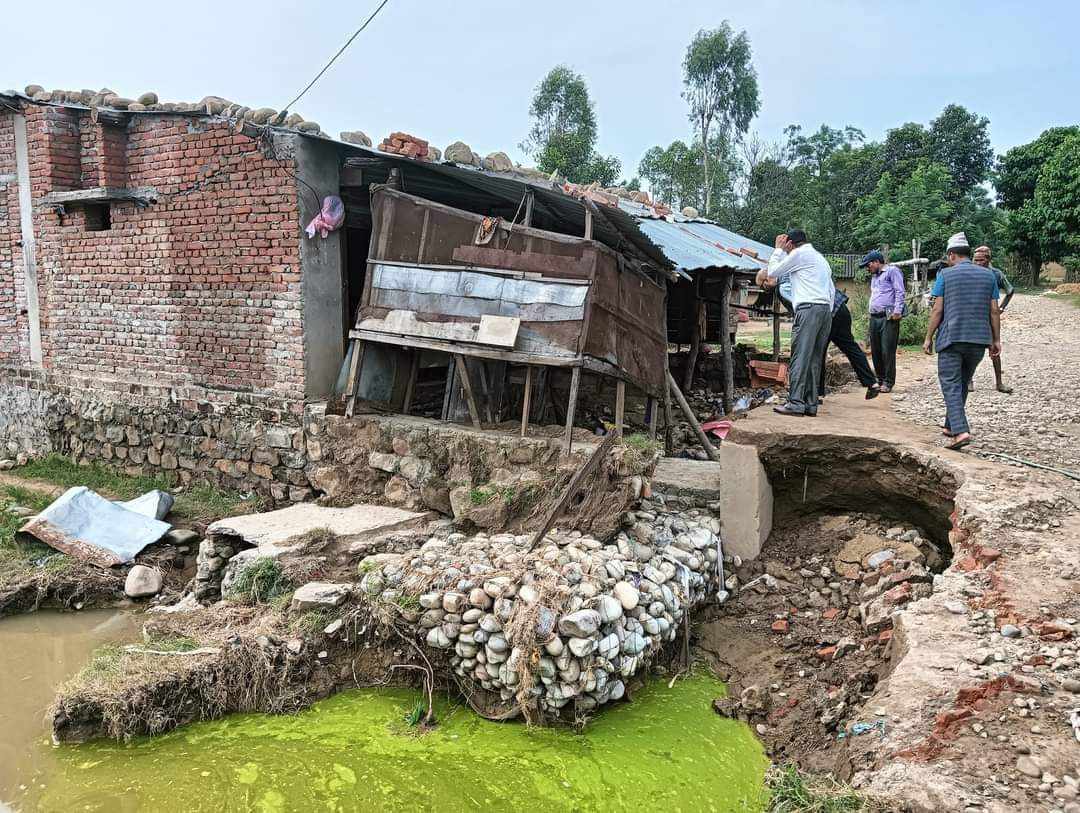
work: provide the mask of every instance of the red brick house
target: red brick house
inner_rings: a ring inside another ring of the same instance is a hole
[[[171,471],[183,482],[210,477],[229,487],[265,492],[278,501],[310,498],[309,470],[323,458],[321,423],[328,399],[340,390],[348,335],[362,298],[372,237],[371,187],[388,183],[405,193],[511,224],[524,222],[537,230],[559,233],[618,257],[619,269],[658,289],[662,311],[663,286],[673,265],[618,207],[598,207],[535,179],[396,156],[329,139],[310,122],[278,127],[216,102],[196,105],[104,105],[86,95],[0,93],[0,458],[55,451],[136,471]],[[341,195],[346,207],[346,224],[326,237],[308,238],[303,231],[326,195]],[[374,378],[402,363],[393,349],[375,348],[364,360]],[[426,239],[418,222],[416,243]]]

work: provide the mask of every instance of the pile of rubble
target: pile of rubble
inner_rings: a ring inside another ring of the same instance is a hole
[[[707,511],[669,509],[663,496],[657,495],[626,516],[626,527],[609,545],[577,532],[553,531],[532,551],[530,536],[447,533],[430,537],[420,548],[401,554],[379,553],[362,560],[360,591],[379,619],[405,636],[422,638],[430,649],[446,654],[453,673],[498,697],[490,716],[510,716],[520,711],[553,717],[565,709],[577,716],[624,696],[628,679],[645,669],[665,644],[675,640],[689,610],[718,593],[719,520]]]

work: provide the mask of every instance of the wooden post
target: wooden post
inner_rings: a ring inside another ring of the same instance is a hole
[[[526,369],[524,387],[523,402],[521,418],[521,425],[520,434],[523,439],[526,435],[529,419],[530,406],[532,382],[532,366],[527,364]]]
[[[709,441],[692,411],[689,404],[675,382],[669,371],[668,374],[669,382],[669,386],[685,416],[697,436],[698,440],[711,460],[719,462],[719,456],[716,450]]]
[[[565,510],[587,476],[598,467],[601,462],[616,442],[617,437],[613,432],[602,441],[586,461],[574,474],[557,501],[552,507],[543,524],[534,536],[528,550],[533,550],[553,526],[556,520]]]
[[[530,188],[526,193],[524,225],[530,227],[532,226],[534,203],[534,193]]]
[[[730,335],[730,300],[733,282],[733,274],[729,272],[724,275],[722,286],[722,301],[720,317],[721,340],[724,362],[724,372],[722,402],[725,414],[730,414],[732,410],[732,400],[734,391],[733,374],[732,345]]]
[[[459,354],[454,354],[455,363],[457,375],[460,377],[468,408],[473,425],[477,429],[481,429],[482,426],[467,368],[463,356]]]
[[[689,392],[692,388],[693,379],[702,341],[706,332],[707,308],[705,301],[700,298],[699,292],[695,290],[695,320],[691,337],[691,342],[684,379],[683,389]]]
[[[615,425],[615,431],[619,436],[623,436],[623,430],[625,419],[625,383],[622,379],[618,379],[616,383]]]
[[[673,412],[671,400],[671,390],[669,382],[672,379],[669,368],[666,371],[664,401],[665,441],[665,455],[670,457],[674,454],[673,443]]]
[[[452,401],[456,363],[455,359],[452,357],[451,361],[448,365],[444,395],[444,401],[441,414],[441,420],[445,421],[449,419],[449,415],[450,405]]]
[[[591,240],[593,236],[593,217],[590,204],[586,201],[585,206],[585,228],[584,239]]]
[[[418,373],[421,351],[414,349],[411,354],[410,369],[403,401],[403,414],[408,414],[410,410],[414,393],[416,381]]]
[[[364,353],[364,341],[355,339],[352,343],[352,353],[346,385],[347,402],[346,407],[346,417],[351,418],[354,413],[355,403],[359,382],[362,358]]]
[[[781,311],[779,287],[773,289],[772,319],[773,341],[772,362],[778,362],[780,355],[780,315]]]
[[[479,376],[480,394],[483,399],[484,412],[486,420],[490,423],[494,423],[494,417],[492,407],[492,390],[488,383],[487,377],[486,362],[482,359],[477,359],[476,370],[477,368]]]
[[[571,452],[572,446],[572,440],[573,422],[575,414],[581,373],[581,366],[573,368],[567,409],[565,427],[565,443],[567,455]]]
[[[646,400],[646,414],[648,425],[650,440],[655,441],[657,434],[658,403],[656,397],[648,396]]]

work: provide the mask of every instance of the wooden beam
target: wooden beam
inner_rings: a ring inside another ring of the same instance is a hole
[[[657,435],[658,400],[650,395],[646,400],[646,417],[648,424],[648,428],[650,440],[655,440]]]
[[[698,440],[711,460],[719,462],[719,455],[706,436],[684,395],[679,389],[669,370],[668,374],[669,386],[685,416],[697,436]]]
[[[479,391],[483,400],[484,416],[489,423],[495,423],[491,404],[492,400],[492,389],[488,384],[486,366],[483,360],[478,360],[476,367],[478,372],[479,384]]]
[[[460,377],[471,419],[473,424],[476,429],[482,429],[482,425],[470,380],[464,357],[460,354],[454,354],[457,375]]]
[[[449,419],[449,412],[452,399],[456,366],[453,356],[447,367],[446,383],[444,393],[444,400],[441,415],[441,420],[446,421]]]
[[[543,524],[530,543],[529,550],[533,550],[550,530],[557,519],[567,507],[579,489],[582,483],[599,465],[618,439],[617,433],[609,433],[604,440],[574,474],[557,501],[548,514]]]
[[[625,382],[619,378],[616,383],[615,425],[615,433],[622,436],[625,419]]]
[[[362,340],[353,340],[351,344],[352,352],[347,380],[345,393],[347,398],[346,411],[346,417],[351,418],[354,413],[355,403],[359,382],[362,360],[365,344]]]
[[[567,455],[572,450],[572,441],[573,423],[576,409],[576,405],[580,383],[581,367],[574,367],[572,372],[570,389],[566,414],[565,431],[565,443]]]
[[[520,434],[522,438],[526,437],[529,420],[532,382],[532,365],[526,365],[523,399],[523,403],[521,417],[521,425]]]
[[[722,348],[724,363],[722,400],[724,413],[729,415],[732,411],[732,402],[734,390],[733,375],[732,345],[730,335],[730,310],[729,305],[733,280],[732,274],[728,273],[723,276],[722,287],[722,303],[720,313],[720,324]]]
[[[416,381],[418,374],[421,350],[412,350],[411,355],[410,367],[403,403],[402,413],[407,415],[410,410],[414,393]]]
[[[591,240],[593,235],[593,216],[590,204],[586,201],[585,216],[585,226],[584,239]]]

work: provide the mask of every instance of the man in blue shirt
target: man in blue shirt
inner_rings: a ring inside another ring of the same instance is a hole
[[[948,270],[940,274],[934,288],[937,293],[923,347],[928,355],[932,354],[935,334],[937,341],[939,383],[946,406],[945,434],[953,439],[947,448],[958,450],[968,445],[972,439],[965,409],[971,379],[988,347],[992,357],[1000,355],[1001,349],[997,283],[992,272],[971,262],[971,249],[963,232],[951,236],[947,249]]]

